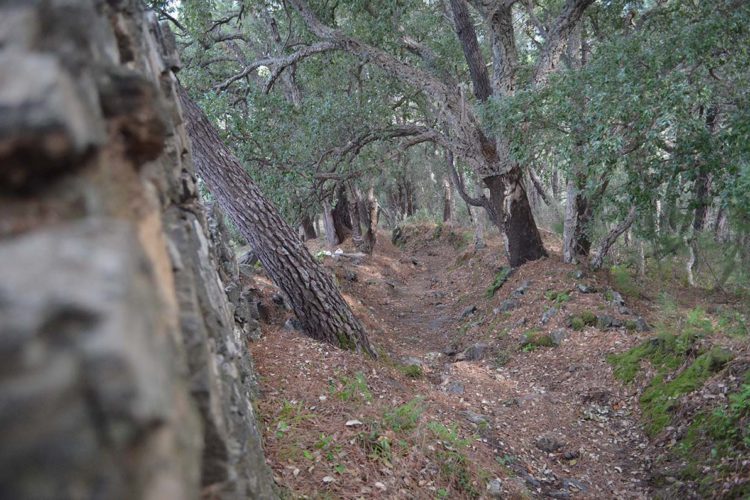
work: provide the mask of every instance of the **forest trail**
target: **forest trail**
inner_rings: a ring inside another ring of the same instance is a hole
[[[365,322],[382,354],[377,362],[332,349],[280,327],[288,313],[277,311],[273,328],[252,348],[263,382],[260,412],[267,425],[266,450],[279,482],[289,488],[293,496],[306,495],[312,498],[488,498],[495,494],[508,498],[647,498],[647,441],[636,422],[636,393],[614,380],[606,356],[637,344],[642,335],[625,329],[588,325],[578,331],[565,326],[568,317],[591,311],[603,318],[627,320],[605,298],[606,285],[598,276],[575,275],[575,267],[561,264],[555,257],[521,267],[490,299],[485,293],[497,269],[496,241],[483,250],[467,249],[461,235],[450,230],[436,237],[426,229],[411,235],[403,252],[382,239],[374,255],[356,263],[346,258],[324,260],[338,278],[348,300]],[[431,422],[440,422],[455,435],[447,437]],[[392,422],[401,408],[409,425]],[[527,336],[539,339],[540,346],[522,345]],[[459,453],[446,468],[446,453]],[[557,332],[553,345],[545,346],[551,332]],[[636,312],[627,310],[628,317],[637,318]],[[557,291],[566,295],[550,300]]]

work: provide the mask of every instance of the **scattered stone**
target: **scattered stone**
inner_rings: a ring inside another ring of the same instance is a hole
[[[463,394],[465,391],[464,386],[460,382],[454,381],[448,384],[446,388],[446,391],[451,394]]]
[[[463,311],[460,316],[460,319],[464,319],[474,314],[477,310],[477,309],[476,305],[473,305],[466,307]]]
[[[550,434],[546,434],[535,441],[535,446],[541,450],[548,453],[552,453],[557,451],[565,446],[565,443],[560,440],[555,436]]]
[[[527,324],[527,318],[525,317],[523,317],[512,324],[512,328],[518,328],[523,326]]]
[[[425,358],[428,363],[433,364],[437,362],[441,356],[441,353],[432,351],[425,354]]]
[[[488,483],[486,490],[489,498],[502,498],[502,482],[499,478],[495,478]]]
[[[352,427],[359,426],[363,425],[362,422],[356,419],[351,419],[353,420],[348,420],[345,425],[348,427]]]
[[[280,307],[284,307],[286,302],[284,298],[281,294],[275,293],[272,297],[272,302],[276,305]]]
[[[563,456],[565,460],[572,460],[576,459],[580,457],[580,452],[577,450],[569,450],[571,451],[566,451]]]
[[[642,317],[638,317],[635,321],[635,327],[636,331],[641,332],[647,332],[651,330],[651,328],[646,321]]]
[[[350,270],[347,270],[344,276],[345,280],[349,281],[350,282],[356,282],[358,281],[358,277],[356,273]]]
[[[457,345],[455,344],[451,344],[443,350],[443,354],[447,356],[455,356],[458,352],[459,354],[459,349]]]
[[[559,310],[555,307],[549,307],[543,314],[541,320],[541,324],[544,325],[546,324],[555,316],[558,311]]]
[[[570,498],[571,498],[570,494],[568,491],[564,490],[554,490],[547,493],[547,495],[551,498],[553,498],[561,500],[566,500]]]
[[[596,288],[583,284],[578,283],[576,287],[579,292],[583,294],[587,294],[594,293],[596,292]]]
[[[524,295],[531,283],[531,281],[529,280],[524,280],[518,288],[511,293],[512,297],[517,298],[518,298]]]
[[[302,325],[298,319],[293,317],[294,318],[290,318],[285,322],[284,327],[284,329],[288,331],[303,331]]]
[[[618,328],[623,326],[623,322],[616,318],[612,317],[608,315],[601,315],[597,317],[597,327],[601,329]]]
[[[518,470],[519,475],[525,482],[525,483],[533,488],[541,488],[541,482],[523,470]]]
[[[609,297],[609,302],[616,306],[624,306],[625,302],[621,294],[618,292],[610,289],[606,293]]]
[[[330,484],[336,481],[335,480],[333,477],[329,476],[324,476],[322,480],[325,484]]]
[[[478,343],[469,347],[462,352],[460,356],[462,356],[462,360],[469,361],[475,361],[483,359],[487,352],[489,348],[488,344],[482,343]]]
[[[422,360],[416,357],[410,356],[402,359],[402,363],[406,366],[420,366],[420,368],[423,364]]]
[[[502,302],[499,306],[493,309],[493,314],[498,314],[511,311],[519,306],[520,304],[516,299],[507,299]]]
[[[386,485],[384,483],[380,482],[376,482],[374,485],[376,488],[382,491],[386,491],[387,489]]]
[[[563,487],[566,489],[570,489],[571,487],[580,491],[583,492],[587,491],[587,486],[580,481],[572,478],[567,479],[563,479]]]
[[[585,276],[584,275],[583,271],[579,270],[578,270],[573,273],[573,277],[576,279],[581,279]]]
[[[562,342],[568,336],[568,332],[565,328],[560,328],[555,330],[550,333],[550,337],[552,341],[555,346],[559,346]]]
[[[477,413],[470,410],[464,411],[464,415],[469,422],[479,425],[487,425],[488,423],[487,417]]]

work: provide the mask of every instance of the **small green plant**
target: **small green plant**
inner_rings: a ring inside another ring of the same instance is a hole
[[[406,376],[410,378],[417,379],[423,377],[423,370],[419,365],[415,364],[408,365],[401,365],[398,369]]]
[[[427,424],[428,429],[442,444],[442,448],[435,451],[435,457],[440,466],[441,478],[470,497],[478,497],[479,493],[472,483],[472,479],[468,464],[468,460],[463,451],[470,445],[469,439],[462,439],[459,435],[455,424],[449,427],[439,422],[433,421]]]
[[[330,392],[336,397],[343,401],[360,400],[368,402],[372,401],[372,394],[369,390],[365,376],[362,372],[358,372],[352,377],[345,377],[340,380],[341,388],[337,390],[334,384],[330,384]]]
[[[283,438],[291,431],[293,427],[305,420],[311,419],[312,415],[304,411],[304,405],[300,402],[296,402],[284,401],[284,402],[275,419],[275,436],[279,439]]]
[[[560,305],[569,301],[570,299],[570,295],[568,291],[555,291],[552,290],[545,292],[545,296],[548,300],[552,301],[557,304]]]
[[[610,275],[615,284],[616,289],[626,296],[635,297],[639,296],[639,289],[633,278],[629,269],[624,266],[615,265],[610,268]]]
[[[423,398],[417,397],[408,402],[393,409],[385,412],[383,419],[386,426],[395,432],[409,431],[415,428],[424,410],[423,405]]]
[[[359,432],[356,439],[358,443],[367,453],[370,459],[390,464],[392,457],[392,442],[387,436],[382,433],[379,424],[373,424],[368,432]]]
[[[490,286],[486,291],[486,298],[491,299],[495,294],[504,284],[510,276],[512,271],[511,267],[501,267],[495,276],[493,282]]]
[[[512,356],[508,351],[500,351],[494,356],[493,363],[496,368],[500,368],[504,366],[511,360]]]

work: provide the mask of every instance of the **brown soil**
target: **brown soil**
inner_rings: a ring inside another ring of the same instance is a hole
[[[647,441],[637,424],[637,393],[614,379],[605,356],[635,346],[644,336],[622,328],[601,330],[590,325],[579,332],[565,326],[568,316],[585,311],[626,319],[642,314],[648,321],[648,311],[640,304],[628,303],[632,315],[623,318],[600,292],[608,286],[602,274],[573,278],[574,267],[562,264],[558,255],[525,265],[514,273],[490,300],[484,295],[501,263],[499,241],[490,240],[485,250],[466,249],[463,235],[447,227],[438,236],[433,226],[412,228],[405,251],[395,248],[382,233],[374,255],[357,263],[346,257],[323,259],[336,276],[346,298],[366,325],[381,355],[376,361],[322,344],[282,327],[290,312],[271,305],[272,284],[257,280],[273,310],[271,325],[266,325],[263,338],[251,346],[263,387],[257,410],[263,419],[266,454],[277,480],[290,498],[457,498],[488,497],[487,484],[500,478],[503,498],[545,497],[562,498],[646,498]],[[558,347],[520,348],[524,333],[536,327],[544,334],[563,328],[567,335]],[[415,428],[394,428],[388,413],[411,400],[418,416]],[[492,311],[527,279],[530,283],[517,308],[505,314]],[[544,294],[549,291],[568,291],[568,300],[545,326],[539,320],[554,303]],[[481,360],[457,361],[456,353],[479,342],[487,345]],[[456,427],[456,438],[441,435],[434,422]],[[416,378],[407,377],[405,365],[419,361],[421,369]],[[599,292],[582,294],[575,288],[578,283],[598,288]],[[316,240],[309,245],[314,254],[323,247]],[[356,385],[357,373],[368,389]],[[477,307],[474,313],[462,315],[469,306]]]

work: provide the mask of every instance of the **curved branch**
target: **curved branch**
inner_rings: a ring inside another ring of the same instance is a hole
[[[606,237],[602,240],[593,255],[590,261],[590,265],[591,269],[596,270],[601,268],[604,259],[611,247],[620,235],[624,233],[633,223],[637,213],[637,209],[634,204],[630,209],[627,217],[608,233]]]
[[[283,69],[303,59],[319,53],[338,49],[337,43],[325,41],[306,46],[294,53],[286,56],[266,58],[255,61],[246,66],[241,72],[231,77],[222,83],[214,86],[214,90],[224,91],[235,82],[245,77],[262,66],[266,66],[273,69],[272,80],[276,79]]]
[[[450,150],[446,150],[446,158],[450,174],[454,184],[459,194],[466,204],[473,206],[487,208],[488,206],[488,201],[484,195],[482,195],[478,198],[472,198],[466,191],[463,177],[458,172],[455,166],[453,155]]]

